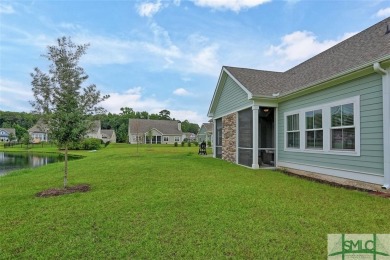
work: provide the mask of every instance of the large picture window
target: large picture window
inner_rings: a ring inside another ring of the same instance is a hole
[[[331,107],[331,148],[341,150],[355,150],[355,137],[354,114],[354,110],[353,103],[336,106]]]
[[[323,139],[322,118],[322,109],[317,109],[319,110],[309,111],[305,113],[306,123],[306,148],[311,149],[322,149],[323,147]]]
[[[300,140],[299,121],[299,114],[294,114],[292,115],[288,115],[287,118],[287,147],[290,148],[300,148]]]

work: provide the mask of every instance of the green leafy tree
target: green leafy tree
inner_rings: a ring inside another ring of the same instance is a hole
[[[28,131],[23,127],[18,124],[17,124],[13,126],[15,128],[16,136],[18,140],[21,140],[26,133],[28,134]]]
[[[10,142],[14,141],[16,137],[15,136],[13,133],[10,133],[8,137],[9,142]]]
[[[23,144],[26,145],[27,148],[25,149],[28,149],[28,145],[32,142],[31,137],[27,132],[26,132],[21,139]]]
[[[83,68],[78,65],[80,57],[85,54],[89,44],[77,45],[72,42],[70,38],[62,37],[57,40],[57,45],[48,46],[46,55],[42,55],[50,62],[49,70],[47,73],[43,72],[38,68],[34,68],[34,73],[31,73],[32,79],[32,88],[35,100],[31,102],[36,112],[41,114],[51,133],[51,137],[65,150],[64,166],[64,188],[67,188],[68,168],[68,149],[72,142],[80,142],[91,126],[90,115],[103,112],[103,108],[96,105],[110,96],[102,96],[93,84],[83,88],[82,85],[88,78]]]
[[[171,120],[170,115],[170,111],[169,111],[165,109],[159,112],[159,119],[164,120]]]

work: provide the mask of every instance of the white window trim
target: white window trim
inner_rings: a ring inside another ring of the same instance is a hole
[[[176,142],[180,142],[180,137],[176,136],[174,138],[175,143]]]
[[[302,135],[301,131],[302,127],[301,123],[302,121],[300,111],[296,110],[296,111],[285,112],[284,115],[284,150],[287,151],[299,151],[302,147],[302,142],[301,144],[302,139]],[[291,133],[289,132],[300,132],[300,147],[298,148],[288,147],[287,144],[287,133]],[[296,114],[298,114],[299,126],[299,130],[287,131],[287,117]]]
[[[305,149],[308,150],[318,150],[322,151],[323,150],[323,146],[322,148],[315,148],[317,147],[309,148],[307,146],[307,132],[314,132],[315,135],[315,131],[321,131],[323,132],[323,111],[322,109],[318,109],[316,110],[307,110],[305,113],[305,119],[304,117],[305,123],[305,130],[304,128],[305,134]],[[315,121],[314,114],[315,111],[319,111],[317,110],[321,110],[321,121],[322,119],[321,125],[322,127],[320,128],[315,128],[314,125]],[[313,112],[313,128],[309,129],[307,129],[306,124],[306,113],[309,112]],[[324,143],[324,140],[323,141]]]
[[[347,156],[360,156],[361,149],[360,122],[360,96],[356,96],[348,98],[329,103],[322,104],[317,106],[306,107],[298,110],[290,111],[284,113],[284,151],[291,152],[317,153],[322,154],[344,155]],[[354,111],[355,142],[355,151],[345,150],[331,150],[331,107],[342,105],[349,103],[353,103]],[[306,141],[305,137],[306,133],[306,120],[302,120],[302,118],[305,119],[305,113],[309,111],[317,110],[322,108],[322,116],[323,142],[323,149],[318,149],[306,148]],[[287,116],[299,113],[300,144],[300,148],[287,148]]]
[[[167,136],[163,136],[163,142],[168,142],[169,141],[169,137]]]

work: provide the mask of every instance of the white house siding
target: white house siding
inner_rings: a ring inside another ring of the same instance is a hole
[[[382,184],[381,179],[384,173],[383,138],[383,119],[382,80],[380,75],[376,74],[371,74],[324,90],[323,90],[280,103],[278,111],[278,166],[284,166],[299,165],[302,170],[306,168],[331,175],[343,174],[347,177],[354,178],[359,175],[360,180]],[[360,97],[360,156],[353,156],[329,154],[304,152],[298,152],[285,151],[285,135],[284,114],[287,112],[302,109],[332,102],[358,96]]]
[[[215,100],[218,104],[216,108],[214,113],[213,118],[219,118],[247,107],[251,106],[252,102],[248,100],[248,94],[232,79],[227,75],[223,86],[222,91],[219,97],[219,100]]]

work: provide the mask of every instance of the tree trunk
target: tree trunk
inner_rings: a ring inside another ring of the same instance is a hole
[[[65,145],[65,156],[64,161],[65,165],[64,176],[64,188],[68,187],[67,186],[67,182],[68,170],[68,145]]]

